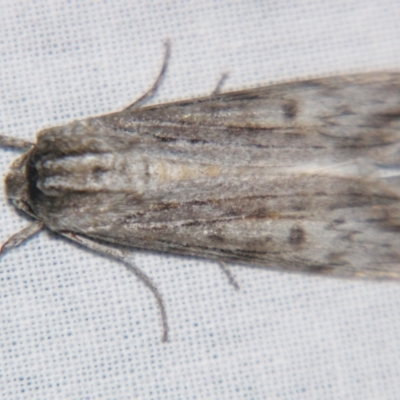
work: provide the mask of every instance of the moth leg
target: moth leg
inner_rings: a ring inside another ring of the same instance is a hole
[[[35,145],[34,144],[34,143],[20,139],[2,135],[0,135],[0,147],[6,147],[22,149],[27,149]]]
[[[218,263],[221,269],[228,279],[229,283],[233,286],[236,291],[240,290],[239,284],[237,282],[231,271],[224,261],[218,261]]]
[[[222,74],[222,75],[217,83],[216,87],[215,88],[212,93],[212,95],[220,94],[222,87],[227,79],[229,75],[226,71],[225,73]]]
[[[159,87],[165,74],[170,56],[171,45],[169,40],[164,41],[165,50],[163,64],[158,76],[150,89],[122,111],[126,111],[141,107],[145,103],[152,98]]]
[[[161,315],[162,325],[163,329],[162,342],[167,342],[168,338],[168,327],[167,316],[164,303],[161,294],[156,286],[148,276],[135,265],[132,261],[128,260],[128,254],[123,251],[94,241],[86,237],[73,233],[67,232],[63,232],[60,234],[79,244],[108,257],[113,258],[125,264],[150,290],[153,294],[158,304]]]
[[[29,225],[10,237],[0,248],[0,254],[5,252],[5,251],[18,246],[23,242],[31,237],[40,231],[44,227],[44,223],[40,221],[34,221]]]

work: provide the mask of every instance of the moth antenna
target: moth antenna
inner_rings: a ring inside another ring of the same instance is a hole
[[[0,247],[0,254],[4,253],[5,251],[13,248],[18,246],[25,241],[33,236],[40,231],[44,227],[44,223],[40,221],[34,221],[29,225],[13,235]]]
[[[164,43],[165,50],[163,62],[161,69],[155,81],[150,89],[122,111],[132,110],[133,108],[138,108],[142,105],[148,101],[154,96],[162,81],[165,75],[169,60],[170,56],[171,48],[171,44],[168,38]]]
[[[168,342],[168,331],[169,331],[166,311],[163,299],[157,287],[148,276],[135,265],[132,261],[128,260],[128,256],[124,251],[101,244],[86,237],[74,233],[62,232],[60,234],[77,243],[89,249],[99,253],[107,257],[113,258],[125,264],[149,289],[153,294],[158,304],[161,315],[162,325],[163,329],[162,342]]]
[[[0,147],[4,147],[23,149],[28,149],[33,146],[34,146],[34,143],[20,139],[7,136],[3,135],[0,135]]]

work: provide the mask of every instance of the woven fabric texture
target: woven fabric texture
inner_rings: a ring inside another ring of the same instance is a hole
[[[0,399],[36,399],[308,399],[400,399],[400,284],[359,282],[282,273],[248,267],[231,267],[242,290],[236,293],[214,261],[140,252],[133,254],[137,264],[156,282],[166,302],[170,328],[170,343],[163,344],[158,310],[152,294],[123,266],[44,232],[0,258]],[[46,1],[0,0],[0,133],[33,141],[37,130],[89,116],[120,110],[141,95],[155,81],[163,56],[163,40],[171,39],[172,53],[166,77],[153,102],[163,102],[210,94],[224,71],[230,73],[223,90],[241,89],[293,79],[380,70],[400,69],[400,2],[395,0],[321,1],[143,1]],[[8,204],[2,189],[0,196],[0,243],[28,223]],[[19,152],[1,148],[0,165],[2,177]]]

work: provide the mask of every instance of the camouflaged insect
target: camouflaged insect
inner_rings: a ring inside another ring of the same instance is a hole
[[[164,341],[168,331],[165,310],[160,293],[150,279],[128,260],[125,252],[112,244],[151,250],[210,258],[222,262],[236,262],[283,270],[319,273],[332,276],[400,280],[400,73],[371,73],[300,81],[229,93],[215,92],[208,97],[153,106],[140,107],[155,91],[165,70],[169,46],[160,76],[150,91],[123,111],[73,122],[38,132],[36,144],[1,136],[0,145],[28,149],[12,165],[6,179],[6,192],[11,203],[34,219],[31,225],[8,240],[2,249],[14,247],[44,227],[102,253],[127,263],[154,293],[162,313]]]

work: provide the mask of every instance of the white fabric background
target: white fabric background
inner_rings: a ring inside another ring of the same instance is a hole
[[[152,295],[125,267],[44,232],[0,258],[0,398],[5,399],[366,399],[400,399],[400,284],[346,281],[281,273],[251,268],[232,267],[242,290],[236,294],[214,262],[171,256],[140,253],[135,260],[156,282],[165,297],[170,326],[170,342],[162,345],[159,314]],[[239,89],[288,79],[400,67],[400,2],[396,0],[318,1],[116,1],[1,1],[0,6],[0,132],[32,141],[38,129],[120,109],[142,94],[153,82],[163,57],[163,40],[170,37],[173,47],[167,75],[155,101],[160,102],[209,94],[224,71],[231,73],[223,90]],[[0,243],[27,223],[8,203],[2,190],[0,200]],[[19,152],[0,149],[1,176]]]

